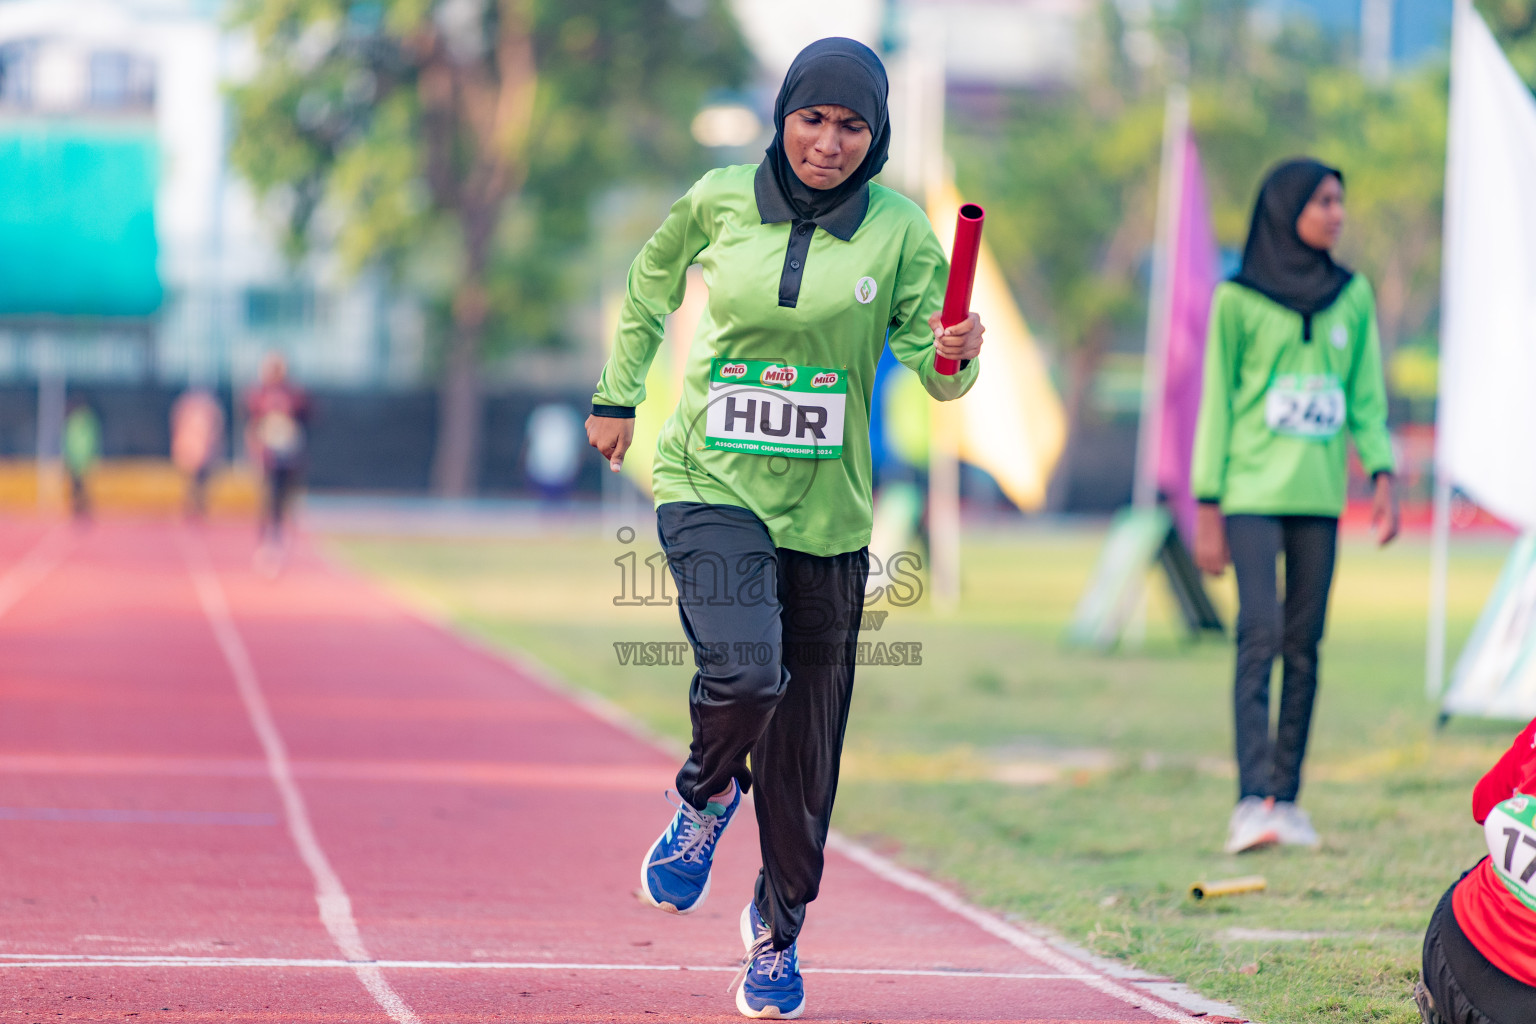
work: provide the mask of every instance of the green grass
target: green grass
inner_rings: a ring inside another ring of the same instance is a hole
[[[834,827],[954,884],[979,904],[1047,926],[1073,942],[1180,980],[1269,1024],[1376,1021],[1410,1024],[1418,1019],[1409,997],[1424,926],[1439,894],[1480,855],[1481,835],[1468,816],[1470,787],[1518,731],[1518,723],[1455,720],[1439,734],[1422,688],[1428,552],[1413,540],[1380,552],[1361,540],[1344,543],[1322,660],[1322,679],[1302,800],[1325,838],[1321,851],[1275,850],[1237,858],[1220,853],[1232,800],[1229,645],[1182,643],[1160,584],[1152,586],[1145,643],[1137,652],[1105,657],[1064,649],[1059,639],[1103,540],[1094,530],[1039,529],[967,539],[962,605],[955,616],[938,616],[925,601],[898,609],[864,639],[921,642],[922,667],[860,667]],[[683,639],[671,607],[614,607],[622,572],[613,559],[636,550],[642,592],[655,545],[643,531],[635,544],[571,533],[520,539],[426,540],[333,537],[332,548],[402,596],[494,643],[526,651],[569,681],[613,700],[658,732],[686,738],[685,668],[619,666],[614,642]],[[1469,541],[1458,545],[1449,599],[1452,644],[1465,637],[1496,576],[1507,544]],[[1265,892],[1195,903],[1187,895],[1192,882],[1254,873],[1268,877]],[[1230,574],[1214,590],[1228,618],[1234,605]]]

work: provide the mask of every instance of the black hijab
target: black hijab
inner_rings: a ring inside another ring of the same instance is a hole
[[[884,66],[872,49],[850,38],[834,37],[817,40],[801,51],[789,68],[778,95],[774,113],[775,135],[756,174],[755,192],[762,222],[769,223],[787,220],[810,221],[846,241],[861,224],[868,207],[868,182],[885,164],[889,151],[888,82]],[[784,119],[796,110],[823,104],[837,104],[854,111],[869,124],[872,136],[870,147],[859,167],[841,185],[821,191],[802,183],[790,164],[783,145]]]
[[[1283,162],[1270,171],[1258,193],[1239,272],[1231,279],[1304,316],[1305,337],[1310,338],[1310,317],[1332,305],[1354,276],[1353,272],[1335,262],[1327,251],[1316,249],[1303,242],[1296,231],[1296,221],[1321,183],[1330,175],[1344,182],[1341,171],[1306,157]]]

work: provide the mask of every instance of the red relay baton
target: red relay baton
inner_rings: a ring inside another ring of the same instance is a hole
[[[941,314],[941,326],[947,328],[967,319],[979,252],[981,233],[985,217],[983,208],[973,203],[965,203],[958,211],[948,282]],[[959,370],[959,361],[937,355],[935,362],[935,372],[945,375],[953,375]]]

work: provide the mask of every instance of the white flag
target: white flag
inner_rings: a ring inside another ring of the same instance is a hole
[[[1488,28],[1467,0],[1458,0],[1454,22],[1445,208],[1437,469],[1481,506],[1510,523],[1536,530],[1536,100],[1506,59]]]

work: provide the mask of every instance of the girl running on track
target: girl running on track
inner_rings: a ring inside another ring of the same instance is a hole
[[[262,360],[258,384],[246,395],[247,445],[263,476],[263,497],[259,525],[261,543],[257,553],[257,563],[266,572],[275,573],[282,561],[286,539],[285,527],[291,503],[300,482],[306,451],[306,433],[310,416],[310,404],[307,394],[290,380],[286,361],[280,353],[270,352]]]
[[[1258,194],[1239,274],[1218,286],[1213,296],[1191,485],[1198,502],[1195,561],[1207,572],[1218,576],[1230,560],[1236,570],[1239,598],[1234,704],[1240,799],[1231,816],[1226,851],[1234,853],[1278,843],[1315,847],[1319,839],[1306,813],[1296,803],[1317,685],[1318,651],[1334,569],[1338,522],[1346,497],[1346,429],[1374,486],[1372,520],[1379,544],[1387,544],[1399,528],[1373,292],[1367,280],[1334,262],[1330,255],[1344,224],[1342,173],[1308,158],[1283,163],[1270,172]],[[1270,738],[1270,679],[1276,655],[1284,662],[1278,725]],[[1285,556],[1283,603],[1277,596],[1277,557]]]
[[[795,947],[808,904],[817,896],[852,686],[871,531],[871,470],[868,411],[876,364],[886,343],[939,401],[960,398],[976,380],[983,328],[975,314],[944,331],[938,323],[948,265],[927,218],[917,204],[870,181],[886,162],[890,140],[885,69],[870,48],[849,39],[828,38],[809,45],[790,66],[776,103],[774,138],[762,163],[711,170],[679,201],[633,263],[614,349],[594,395],[587,437],[617,471],[632,440],[634,407],[645,398],[643,380],[663,334],[663,318],[681,305],[688,267],[701,265],[710,298],[688,358],[682,398],[659,436],[653,470],[658,532],[678,588],[680,615],[698,666],[690,690],[692,748],[677,777],[678,811],[642,861],[642,895],[669,913],[691,914],[707,897],[715,844],[752,786],[763,868],[740,921],[747,954],[736,1006],[749,1018],[794,1018],[806,1007]],[[953,377],[934,372],[937,354],[963,361]]]
[[[1536,724],[1535,720],[1522,731],[1508,750],[1475,787],[1472,802],[1473,819],[1483,827],[1490,852],[1443,895],[1431,918],[1423,944],[1422,977],[1413,992],[1425,1024],[1499,1024],[1503,1022],[1536,1021],[1536,884],[1532,867],[1536,862]]]

